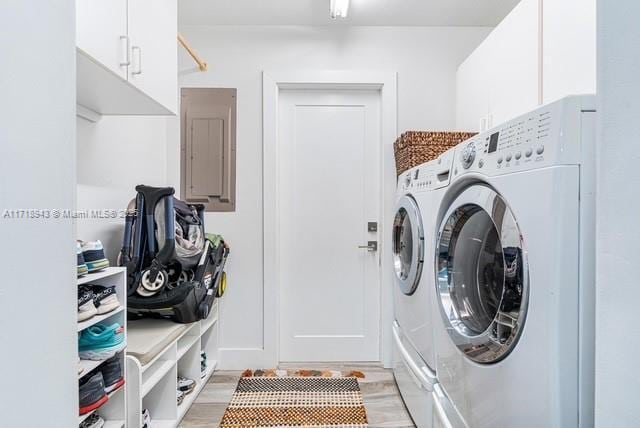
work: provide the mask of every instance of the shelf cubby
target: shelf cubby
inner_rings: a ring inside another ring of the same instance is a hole
[[[85,275],[77,279],[77,285],[91,284],[116,287],[116,294],[121,305],[111,312],[95,316],[87,320],[78,323],[77,328],[78,334],[97,323],[118,323],[124,328],[125,342],[127,333],[126,312],[126,269],[118,267],[109,267],[98,272]],[[107,402],[99,408],[79,417],[79,424],[93,413],[98,413],[105,421],[104,427],[111,428],[121,428],[125,426],[126,416],[127,390],[128,386],[125,359],[126,349],[116,354],[120,359],[125,384],[118,389],[109,393]],[[100,367],[107,360],[80,360],[79,365],[78,381],[80,382],[84,377]]]

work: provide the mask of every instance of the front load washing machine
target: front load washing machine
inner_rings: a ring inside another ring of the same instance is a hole
[[[463,143],[456,148],[452,180],[439,210],[437,247],[434,259],[438,319],[435,323],[437,384],[433,393],[439,426],[466,426],[475,428],[514,427],[593,427],[594,329],[594,198],[595,100],[592,96],[567,98],[540,108]]]
[[[436,238],[435,231],[435,219],[438,201],[448,184],[454,153],[453,149],[436,160],[412,169],[401,176],[398,185],[398,199],[393,228],[393,259],[395,272],[394,297],[395,319],[393,331],[395,343],[394,362],[394,374],[405,403],[417,427],[431,427],[433,422],[432,390],[436,381],[433,330],[433,315],[435,288],[431,264],[424,262],[433,258],[433,250]]]

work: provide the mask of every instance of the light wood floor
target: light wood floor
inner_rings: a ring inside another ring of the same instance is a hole
[[[405,428],[414,427],[411,419],[407,412],[394,380],[392,371],[373,364],[319,364],[315,363],[298,365],[284,364],[278,368],[287,369],[295,369],[299,368],[339,370],[344,371],[359,370],[365,374],[365,378],[360,380],[360,384],[367,412],[370,428]],[[181,428],[193,428],[218,427],[229,401],[236,387],[242,371],[220,371],[215,373],[200,394],[182,422]]]

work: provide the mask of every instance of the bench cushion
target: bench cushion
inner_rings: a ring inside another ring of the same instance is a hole
[[[127,322],[127,354],[133,356],[139,360],[140,364],[144,366],[165,350],[170,345],[186,330],[193,324],[180,324],[167,320],[149,318]]]

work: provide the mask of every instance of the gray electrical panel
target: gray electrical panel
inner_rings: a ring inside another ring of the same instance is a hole
[[[181,195],[187,202],[204,204],[207,211],[217,211],[224,212],[235,211],[236,183],[236,89],[204,88],[182,88],[181,93]]]

